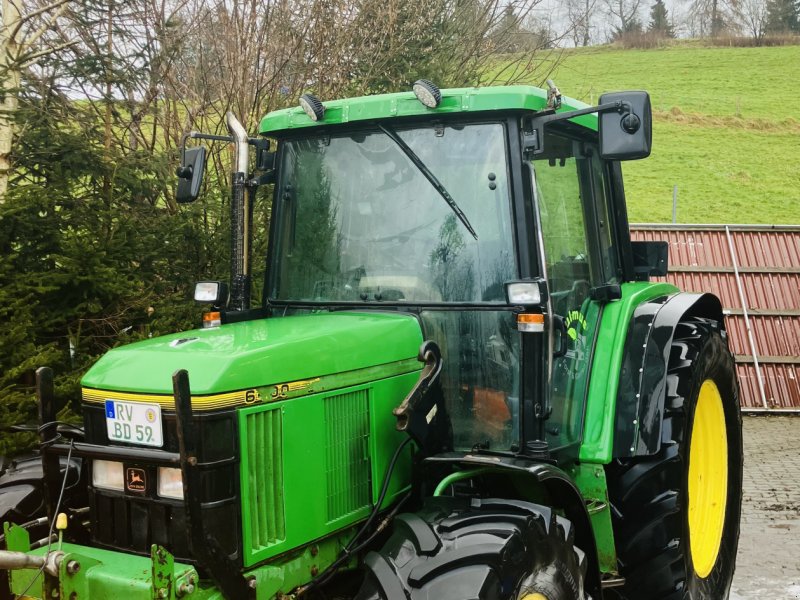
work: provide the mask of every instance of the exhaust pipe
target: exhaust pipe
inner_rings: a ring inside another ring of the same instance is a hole
[[[226,114],[227,129],[235,141],[235,150],[234,169],[231,179],[231,292],[230,309],[237,311],[247,310],[250,306],[251,280],[250,273],[250,254],[252,207],[246,187],[249,165],[249,139],[245,128],[235,117],[231,111]]]

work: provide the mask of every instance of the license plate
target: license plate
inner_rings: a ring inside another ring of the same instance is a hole
[[[109,440],[118,441],[140,445],[159,447],[163,445],[161,409],[158,404],[119,401],[107,399],[105,403],[105,410],[107,430]]]

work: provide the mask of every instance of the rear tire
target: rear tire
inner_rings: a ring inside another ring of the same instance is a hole
[[[393,534],[380,552],[370,552],[365,559],[367,576],[355,600],[588,600],[582,589],[588,563],[584,553],[574,545],[575,532],[571,522],[547,507],[519,501],[508,500],[438,497],[429,499],[420,513],[399,515],[395,520]]]
[[[682,600],[724,600],[728,595],[734,571],[739,532],[743,456],[739,404],[734,362],[724,337],[715,322],[693,318],[679,324],[673,341],[668,368],[667,387],[660,452],[652,456],[618,460],[607,467],[609,494],[613,509],[613,522],[621,574],[627,582],[618,592],[625,599]],[[726,471],[726,479],[718,475]]]

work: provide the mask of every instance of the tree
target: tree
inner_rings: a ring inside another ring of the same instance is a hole
[[[626,34],[637,33],[641,33],[643,28],[639,13],[642,4],[642,0],[604,0],[606,11],[611,20],[611,39],[614,40],[618,39]]]
[[[671,38],[675,37],[674,29],[668,17],[668,12],[663,0],[657,0],[651,8],[650,17],[650,23],[648,27],[648,31],[660,37]]]
[[[2,18],[0,22],[0,92],[2,96],[0,103],[0,204],[4,199],[7,191],[14,134],[14,115],[18,106],[18,95],[22,72],[40,59],[65,48],[69,44],[59,45],[48,45],[42,41],[48,39],[45,35],[68,6],[68,0],[57,0],[53,2],[30,6],[21,4],[21,0],[2,0]]]
[[[593,23],[596,11],[596,0],[567,0],[566,5],[569,28],[574,46],[587,46],[591,43],[592,35]]]
[[[735,16],[739,0],[692,0],[689,12],[689,16],[697,25],[697,33],[702,36],[718,37],[733,28],[735,28]]]
[[[767,0],[766,7],[766,30],[771,33],[800,33],[800,1],[796,0]]]
[[[741,0],[737,8],[737,12],[738,18],[743,28],[759,46],[765,37],[767,26],[767,4],[765,0]]]

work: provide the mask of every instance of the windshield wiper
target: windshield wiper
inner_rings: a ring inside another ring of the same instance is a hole
[[[398,135],[394,130],[389,127],[382,124],[378,124],[379,129],[383,131],[389,138],[393,140],[396,144],[426,178],[447,203],[451,209],[470,233],[477,240],[478,236],[466,216],[444,186],[428,168],[425,164],[418,156]]]

